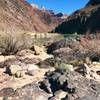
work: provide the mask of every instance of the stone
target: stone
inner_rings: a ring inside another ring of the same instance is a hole
[[[28,49],[23,49],[25,50],[22,50],[16,53],[18,54],[15,55],[20,56],[24,56],[34,54],[34,52],[33,51]]]
[[[25,72],[27,73],[24,73],[30,76],[34,76],[35,75],[35,71],[33,70],[29,71]]]
[[[1,55],[0,56],[0,63],[5,61],[5,57]]]
[[[41,89],[39,89],[39,87],[37,83],[32,82],[32,83],[25,85],[21,88],[18,88],[16,91],[18,95],[18,97],[14,96],[16,97],[13,97],[13,100],[49,100],[47,99],[53,95],[50,94],[45,93],[47,92],[41,91]]]
[[[41,51],[40,53],[36,53],[35,55],[35,51],[30,50],[28,49],[24,49],[26,50],[19,51],[16,55],[17,58],[21,60],[28,59],[36,59],[38,61],[42,61],[48,58],[52,58],[53,56],[54,55],[50,55],[45,52],[46,51]],[[38,52],[39,52],[39,51],[38,50]],[[37,54],[39,55],[36,55]]]
[[[56,91],[54,95],[57,100],[61,100],[65,98],[68,94],[68,93],[61,90],[57,91]]]
[[[57,80],[60,86],[63,86],[64,84],[65,81],[66,83],[66,79],[67,79],[65,75],[61,75],[58,79],[59,80]],[[68,85],[67,83],[66,86]]]
[[[43,80],[42,82],[38,82],[40,83],[40,88],[47,92],[48,93],[52,93],[50,86],[51,86],[48,79]]]
[[[11,75],[14,75],[21,73],[20,71],[22,71],[22,67],[18,65],[11,65],[8,67],[6,67],[6,71],[5,72]],[[18,75],[18,76],[19,76],[20,75]]]
[[[48,100],[59,100],[55,97],[53,97]]]
[[[5,60],[14,59],[16,59],[16,56],[14,55],[7,55],[9,56],[4,56],[5,58]]]
[[[29,71],[34,70],[38,70],[39,69],[37,65],[31,64],[27,64],[28,69],[27,70]]]
[[[84,74],[86,77],[87,78],[93,79],[91,78],[93,78],[97,80],[100,80],[100,63],[95,62],[95,63],[92,64],[88,66],[85,62],[84,66],[82,68],[84,72]]]
[[[43,49],[36,45],[33,45],[32,49],[35,51],[35,55],[42,55],[40,54],[44,52],[44,50]]]
[[[90,65],[92,63],[89,57],[86,57],[85,62],[86,64]]]
[[[23,75],[22,70],[21,72],[20,70],[16,72],[15,75],[17,78],[23,77]]]
[[[25,73],[26,74],[30,76],[34,76],[38,74],[39,72],[39,70],[30,70]]]
[[[13,88],[2,88],[4,89],[0,90],[0,96],[6,96],[4,97],[8,96],[8,97],[16,95],[15,94],[15,92]]]

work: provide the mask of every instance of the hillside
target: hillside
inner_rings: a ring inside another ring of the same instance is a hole
[[[87,5],[83,8],[79,10],[76,11],[68,17],[66,21],[56,27],[55,31],[54,29],[53,31],[66,34],[68,33],[68,34],[72,33],[71,34],[75,33],[75,32],[79,34],[90,33],[99,33],[100,31],[100,0],[90,0]]]
[[[59,22],[61,22],[61,19],[60,18],[56,16],[50,15],[50,12],[46,11],[43,11],[37,8],[33,8],[29,3],[24,0],[0,0],[0,32],[13,32],[24,31],[39,32],[47,32],[51,30],[57,25],[58,25]]]

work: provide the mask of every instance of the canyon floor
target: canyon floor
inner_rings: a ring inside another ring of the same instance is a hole
[[[95,36],[91,36],[88,38],[84,36],[75,35],[67,36],[62,36],[55,34],[45,35],[41,35],[36,36],[33,35],[34,40],[34,44],[31,49],[24,49],[19,51],[15,54],[3,55],[2,53],[0,56],[0,100],[100,100],[100,40]]]

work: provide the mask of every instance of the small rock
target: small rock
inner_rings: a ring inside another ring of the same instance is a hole
[[[14,59],[16,59],[15,55],[7,55],[9,56],[4,56],[5,58],[5,60]]]
[[[54,95],[57,100],[61,100],[65,98],[68,94],[68,93],[61,90],[60,90],[56,92],[55,93]]]
[[[38,72],[38,70],[30,70],[26,72],[27,75],[32,76],[36,75]]]
[[[10,65],[10,66],[6,68],[6,73],[8,73],[10,75],[15,75],[20,73],[21,70],[22,72],[22,67],[18,65]]]
[[[55,97],[53,97],[48,100],[59,100]]]
[[[5,61],[5,57],[1,55],[0,58],[0,63]]]
[[[59,80],[57,80],[60,86],[63,86],[64,82],[66,82],[66,76],[65,75],[61,75],[58,79]],[[69,83],[66,83],[66,87],[68,84]]]
[[[86,57],[85,62],[86,64],[90,65],[92,63],[89,57]]]
[[[28,71],[34,70],[38,70],[39,69],[37,65],[31,64],[26,65],[28,66],[28,70],[27,68]]]
[[[33,45],[32,49],[35,51],[35,55],[42,55],[40,54],[44,52],[44,50],[43,49],[36,45]]]
[[[33,51],[28,49],[23,49],[25,50],[22,50],[16,53],[18,54],[15,55],[20,56],[24,56],[34,54],[34,52]]]
[[[15,74],[16,77],[19,78],[23,76],[22,71],[17,71]]]
[[[41,82],[40,83],[40,88],[42,89],[48,93],[52,93],[50,86],[51,86],[48,79],[46,79]]]

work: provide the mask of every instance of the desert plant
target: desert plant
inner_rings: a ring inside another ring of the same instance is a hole
[[[74,70],[73,65],[64,63],[59,63],[61,64],[56,63],[55,65],[55,69],[58,71],[63,72],[68,71],[66,72],[73,71]]]
[[[25,33],[19,34],[7,34],[9,33],[0,35],[0,52],[5,55],[12,54],[14,54],[18,51],[26,48],[30,48],[32,45],[32,41],[31,36]]]

